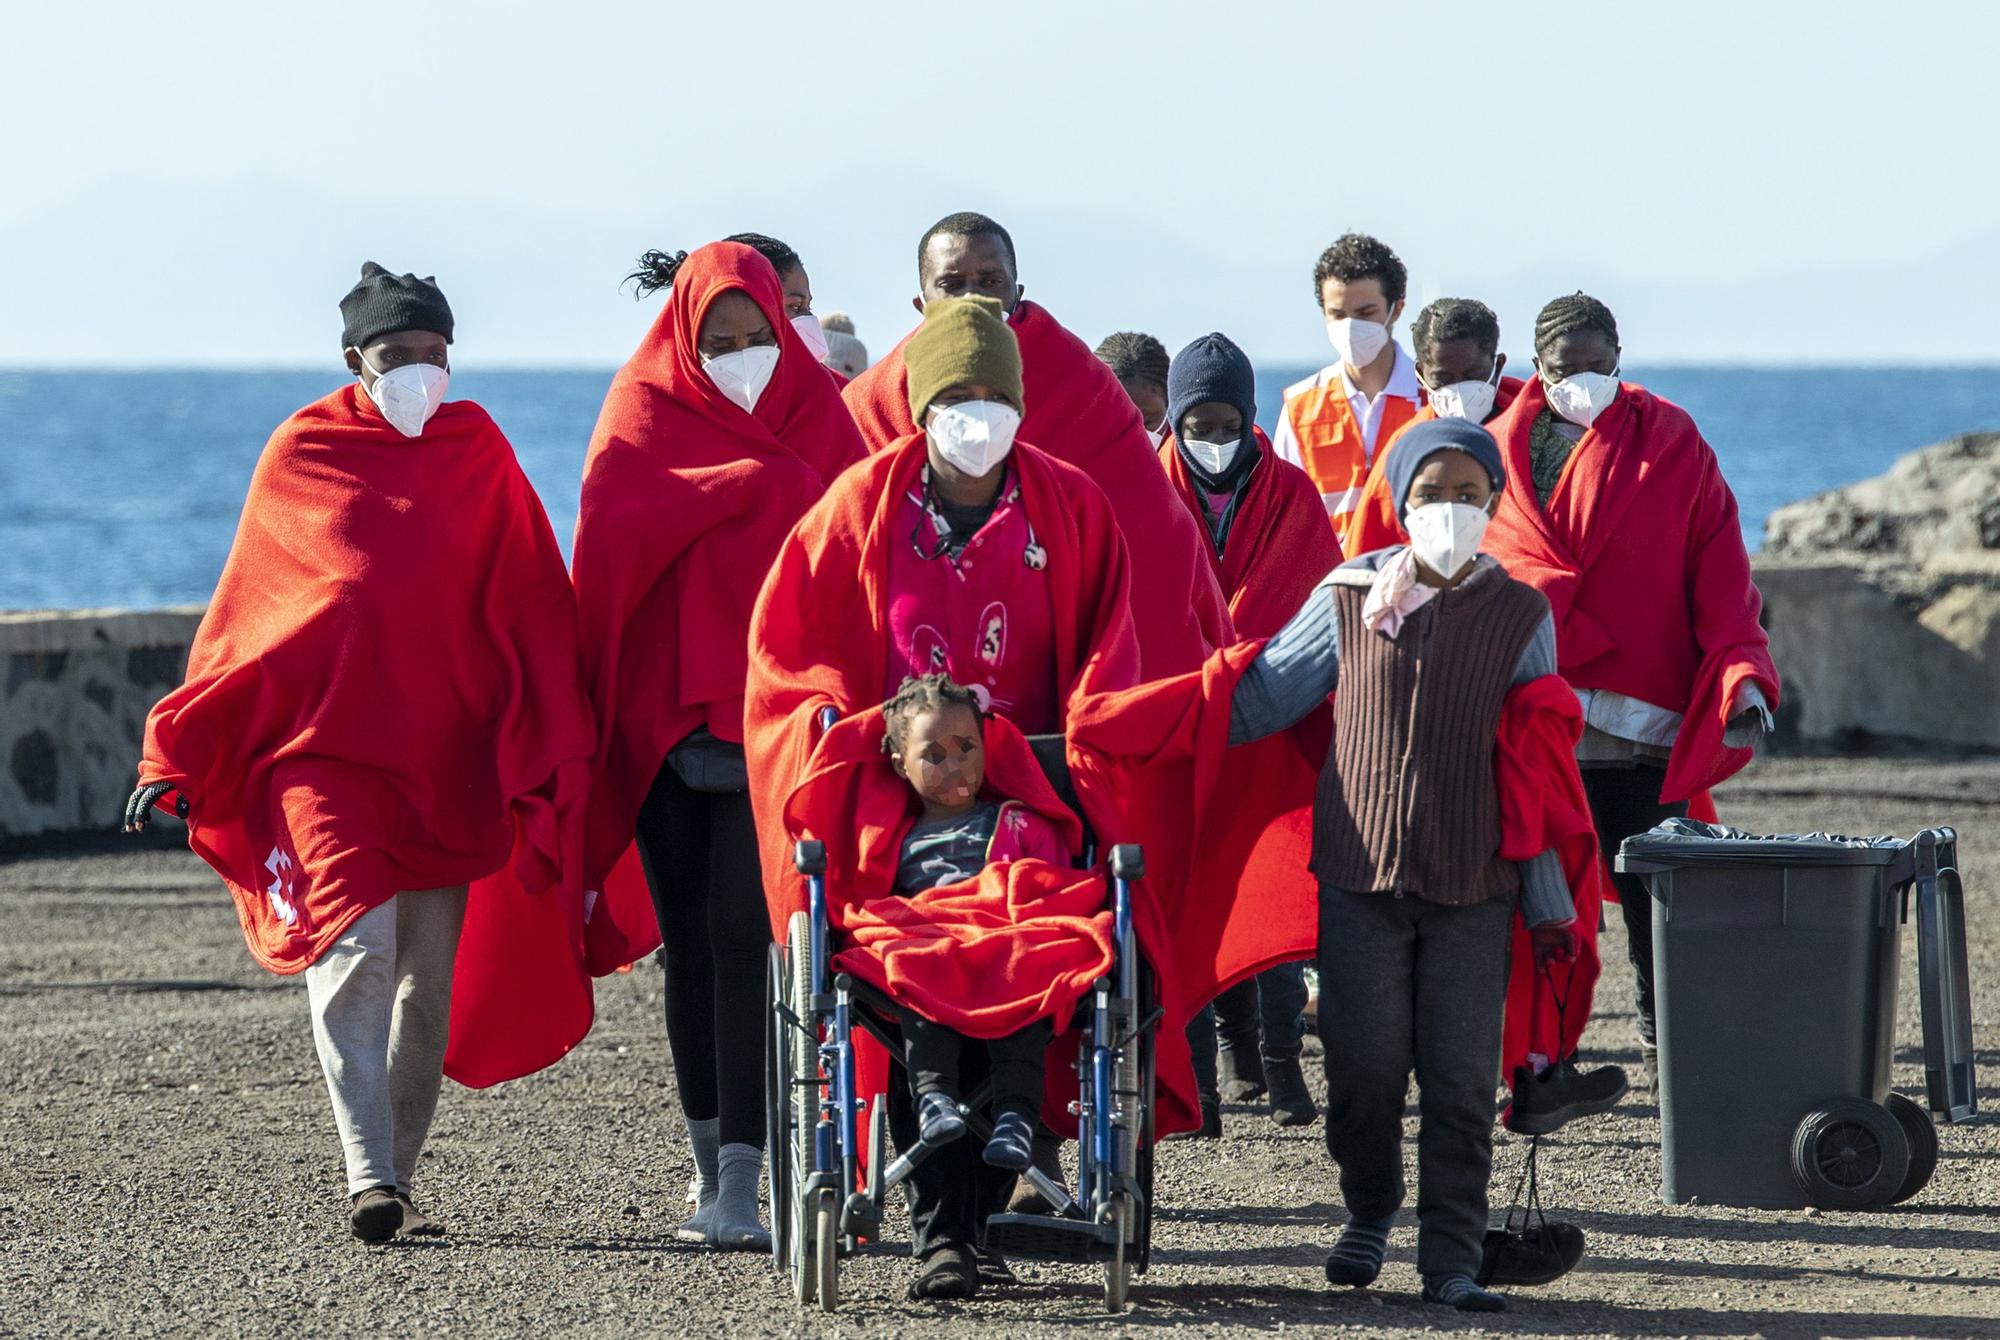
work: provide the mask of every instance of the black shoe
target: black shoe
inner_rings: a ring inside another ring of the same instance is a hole
[[[1490,1229],[1484,1236],[1481,1268],[1476,1282],[1483,1286],[1530,1287],[1548,1284],[1570,1272],[1582,1258],[1585,1250],[1585,1235],[1579,1226],[1563,1221],[1548,1221],[1533,1229]]]
[[[993,1125],[992,1133],[983,1151],[983,1161],[990,1166],[1022,1174],[1032,1165],[1033,1124],[1029,1116],[1019,1111],[1007,1111],[1000,1114]]]
[[[1312,1123],[1318,1116],[1318,1108],[1309,1091],[1299,1057],[1278,1060],[1268,1058],[1262,1063],[1269,1082],[1271,1117],[1279,1126],[1294,1127]]]
[[[918,1275],[908,1288],[907,1296],[911,1301],[954,1300],[970,1299],[977,1294],[981,1282],[976,1258],[972,1247],[961,1244],[946,1244],[935,1249],[923,1258]]]
[[[1236,1047],[1224,1046],[1219,1049],[1219,1064],[1222,1073],[1220,1087],[1222,1097],[1233,1102],[1249,1102],[1261,1097],[1267,1091],[1267,1079],[1262,1059],[1254,1047]]]
[[[996,1253],[982,1247],[975,1249],[975,1256],[978,1278],[982,1286],[1006,1286],[1018,1284],[1019,1280],[1005,1259]]]
[[[1574,1121],[1611,1111],[1630,1088],[1624,1070],[1615,1064],[1581,1072],[1571,1059],[1551,1066],[1538,1076],[1532,1076],[1525,1065],[1515,1071],[1513,1095],[1505,1123],[1508,1130],[1525,1135],[1547,1135]]]
[[[1201,1125],[1193,1130],[1184,1131],[1165,1137],[1169,1141],[1200,1139],[1219,1139],[1223,1135],[1219,1100],[1213,1096],[1200,1098]]]

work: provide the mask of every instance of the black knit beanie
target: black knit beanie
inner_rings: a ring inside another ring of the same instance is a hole
[[[1199,337],[1173,357],[1166,384],[1169,430],[1180,437],[1182,417],[1198,404],[1215,401],[1235,407],[1242,416],[1245,436],[1249,435],[1256,416],[1254,369],[1246,354],[1226,336],[1218,332]]]
[[[363,348],[385,335],[412,330],[438,333],[450,344],[453,332],[453,317],[448,303],[432,277],[420,278],[413,274],[394,275],[375,262],[364,262],[360,280],[339,303],[344,322],[342,348]]]

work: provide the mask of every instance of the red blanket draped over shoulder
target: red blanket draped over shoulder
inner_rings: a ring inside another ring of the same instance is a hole
[[[702,725],[725,741],[742,741],[748,630],[755,598],[782,540],[838,473],[864,456],[861,440],[826,369],[816,362],[785,317],[781,286],[768,261],[747,246],[724,241],[693,251],[678,269],[668,301],[635,353],[616,376],[600,414],[586,460],[573,562],[585,671],[600,728],[587,819],[585,887],[601,891],[588,926],[590,967],[600,974],[634,961],[660,944],[656,916],[636,860],[625,859],[642,802],[671,748]],[[703,320],[716,299],[734,290],[755,300],[779,342],[778,368],[751,412],[726,398],[702,369],[698,341]]]
[[[1396,429],[1373,458],[1347,533],[1353,556],[1409,542],[1391,494],[1385,466],[1389,453],[1398,439],[1412,426],[1436,418],[1435,412],[1427,403],[1407,422]],[[1498,384],[1495,397],[1496,412],[1505,410],[1518,396],[1524,385],[1523,379],[1502,375]]]
[[[1259,641],[1221,649],[1197,672],[1079,703],[1072,720],[1072,746],[1080,753],[1079,771],[1130,794],[1132,807],[1153,813],[1146,837],[1187,859],[1192,889],[1184,896],[1195,915],[1176,942],[1177,970],[1185,982],[1212,981],[1211,995],[1263,967],[1316,954],[1318,890],[1309,870],[1312,808],[1317,779],[1329,746],[1329,712],[1324,708],[1286,731],[1232,749],[1228,744],[1230,709],[1236,686],[1263,647]],[[1573,753],[1582,722],[1574,694],[1555,677],[1545,677],[1510,693],[1496,748],[1496,782],[1501,793],[1502,855],[1518,860],[1552,848],[1560,850],[1581,917],[1596,915],[1596,847]],[[1507,1027],[1510,1052],[1554,1045],[1553,1009],[1528,979],[1516,986],[1529,1013]],[[1588,1014],[1588,984],[1582,982],[1581,1011],[1572,1002],[1565,1021],[1578,1034]],[[1515,957],[1516,976],[1532,972],[1532,957],[1523,951]]]
[[[1085,472],[1110,498],[1133,562],[1132,602],[1145,676],[1155,678],[1196,668],[1210,648],[1232,640],[1225,603],[1201,551],[1206,543],[1196,523],[1175,500],[1152,456],[1152,443],[1138,412],[1109,368],[1041,306],[1024,300],[1008,320],[1021,348],[1025,406],[1019,436]],[[881,451],[918,430],[909,405],[902,342],[889,354],[854,379],[842,394],[870,450]]]
[[[1111,915],[1104,877],[1041,859],[1012,859],[1004,833],[996,835],[988,866],[974,879],[902,896],[893,891],[902,842],[917,817],[910,784],[893,771],[882,748],[883,722],[880,708],[837,722],[814,753],[813,767],[787,800],[784,817],[789,839],[815,838],[826,844],[829,917],[843,944],[834,969],[853,973],[924,1017],[975,1038],[1000,1038],[1043,1018],[1065,1027],[1078,1001],[1113,964]],[[1070,854],[1082,849],[1082,824],[1056,797],[1022,735],[1003,718],[991,718],[984,726],[986,781],[983,799],[1017,802],[1052,827]]]
[[[1612,690],[1685,715],[1663,783],[1663,800],[1684,800],[1734,775],[1752,754],[1722,744],[1727,715],[1743,682],[1755,682],[1775,708],[1780,692],[1733,497],[1712,451],[1684,409],[1628,382],[1576,445],[1544,510],[1532,483],[1528,447],[1531,427],[1547,403],[1538,378],[1528,383],[1508,410],[1488,425],[1502,448],[1508,475],[1505,493],[1482,547],[1549,599],[1556,624],[1560,673],[1574,687]]]
[[[1203,502],[1171,435],[1161,447],[1158,455],[1177,494],[1202,531],[1202,548],[1224,594],[1238,637],[1261,638],[1273,635],[1299,610],[1309,592],[1340,562],[1340,546],[1326,522],[1325,506],[1306,472],[1276,456],[1261,429],[1252,429],[1261,459],[1248,480],[1220,555],[1207,536]]]
[[[443,404],[416,440],[402,437],[353,384],[299,411],[275,432],[256,468],[232,550],[191,652],[186,682],[152,709],[140,778],[174,782],[190,797],[189,843],[229,885],[252,956],[275,973],[304,970],[362,914],[401,892],[473,884],[457,959],[447,1071],[466,1084],[485,1085],[550,1064],[584,1035],[591,1018],[590,984],[582,969],[582,901],[577,858],[592,725],[578,676],[574,598],[544,512],[500,430],[475,403]]]

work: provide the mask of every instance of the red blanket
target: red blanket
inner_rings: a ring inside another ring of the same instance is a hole
[[[1483,548],[1548,597],[1557,623],[1560,672],[1575,687],[1608,689],[1686,714],[1665,778],[1664,799],[1683,800],[1726,779],[1748,762],[1751,751],[1723,747],[1726,715],[1742,682],[1755,681],[1775,708],[1780,687],[1759,617],[1762,602],[1752,579],[1735,503],[1715,456],[1683,409],[1629,382],[1575,447],[1545,510],[1537,501],[1530,471],[1527,439],[1546,401],[1538,378],[1490,426],[1507,459],[1508,485]]]
[[[715,242],[688,255],[659,316],[610,387],[586,457],[573,563],[586,676],[600,727],[587,821],[586,888],[599,891],[588,926],[590,967],[600,974],[637,960],[661,943],[654,909],[635,859],[611,871],[631,846],[638,811],[669,750],[700,726],[726,741],[741,741],[748,624],[756,595],[782,540],[834,476],[865,453],[829,371],[815,361],[785,316],[781,287],[768,262],[746,245]],[[697,336],[710,305],[732,289],[755,299],[779,339],[778,369],[751,412],[726,399],[701,368]]]
[[[463,400],[443,405],[416,441],[399,435],[352,384],[299,411],[276,431],[255,471],[232,550],[192,650],[186,681],[150,713],[140,778],[175,782],[190,796],[189,842],[230,887],[252,956],[275,973],[302,971],[365,912],[401,892],[474,884],[458,955],[448,1071],[467,1084],[484,1085],[552,1063],[588,1031],[592,997],[581,963],[582,903],[576,851],[593,729],[578,673],[574,599],[545,515],[503,435],[481,408]]]
[[[1101,785],[1127,788],[1134,808],[1155,808],[1155,841],[1190,858],[1194,886],[1181,901],[1191,915],[1176,940],[1185,1003],[1196,1006],[1236,981],[1274,963],[1314,956],[1317,945],[1317,886],[1309,871],[1313,793],[1328,747],[1328,712],[1321,711],[1285,732],[1234,749],[1227,746],[1231,698],[1263,644],[1252,642],[1220,650],[1200,672],[1099,697],[1079,706],[1072,720],[1073,744]],[[1516,860],[1558,846],[1583,920],[1594,923],[1597,896],[1596,849],[1573,752],[1581,718],[1573,692],[1550,676],[1511,693],[1496,749],[1496,779],[1501,794],[1502,854]],[[1588,982],[1595,979],[1594,952],[1559,984],[1582,993],[1566,1012],[1567,1034],[1579,1034],[1588,1014]],[[1538,1015],[1508,1024],[1509,1047],[1546,1044],[1553,1035]],[[1528,991],[1523,1004],[1540,1008],[1546,1003]],[[1516,953],[1516,972],[1532,957]]]
[[[902,841],[917,817],[910,785],[892,771],[882,746],[883,726],[880,708],[840,721],[815,750],[812,770],[791,794],[784,811],[788,838],[815,838],[827,845],[829,917],[844,945],[833,966],[872,984],[907,1008],[970,1037],[1000,1038],[1043,1018],[1062,1029],[1091,984],[1113,966],[1111,916],[1104,877],[1040,859],[1015,859],[1002,829],[991,848],[989,863],[977,878],[903,897],[893,891]],[[1083,838],[1080,822],[1054,795],[1024,738],[1001,717],[985,723],[986,799],[1017,802],[1061,833],[1059,845],[1080,852]],[[1074,1062],[1074,1045],[1061,1049],[1063,1061]]]
[[[1110,498],[1138,575],[1131,596],[1146,676],[1155,678],[1196,668],[1209,649],[1232,639],[1222,595],[1200,553],[1206,542],[1196,523],[1179,507],[1152,459],[1152,444],[1137,411],[1109,368],[1041,306],[1023,301],[1009,321],[1019,341],[1024,375],[1025,416],[1019,436],[1086,473]],[[906,367],[900,345],[852,381],[843,395],[870,449],[881,451],[918,430],[908,402]]]
[[[1601,970],[1596,940],[1604,887],[1597,839],[1574,753],[1582,728],[1581,710],[1573,690],[1558,676],[1544,676],[1510,692],[1503,711],[1495,757],[1496,782],[1502,801],[1502,857],[1522,862],[1551,849],[1558,851],[1576,910],[1575,926],[1580,942],[1578,957],[1543,974],[1536,969],[1527,928],[1516,916],[1503,1040],[1503,1078],[1509,1081],[1531,1053],[1559,1061],[1575,1051],[1590,1017],[1595,983]]]
[[[1425,405],[1407,422],[1397,428],[1375,454],[1364,482],[1361,496],[1349,524],[1348,536],[1353,554],[1357,556],[1408,542],[1408,538],[1391,493],[1386,467],[1389,453],[1397,441],[1412,425],[1437,418],[1430,405]],[[1496,391],[1496,410],[1504,411],[1518,396],[1524,384],[1522,379],[1502,375]]]
[[[1203,550],[1227,600],[1230,617],[1240,638],[1262,638],[1276,633],[1299,609],[1312,587],[1340,562],[1339,545],[1325,519],[1325,506],[1305,471],[1277,457],[1261,429],[1253,429],[1256,448],[1262,458],[1252,473],[1231,524],[1222,553],[1209,541],[1202,498],[1170,436],[1158,453],[1169,478],[1202,533]]]

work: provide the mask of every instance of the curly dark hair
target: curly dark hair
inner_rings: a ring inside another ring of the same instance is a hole
[[[1425,349],[1456,340],[1472,339],[1483,354],[1497,354],[1500,337],[1499,324],[1496,314],[1482,302],[1473,299],[1443,298],[1431,302],[1419,313],[1410,329],[1415,354],[1421,358]]]
[[[883,707],[885,731],[883,746],[884,753],[893,757],[900,755],[907,744],[910,727],[916,717],[927,712],[936,712],[949,705],[963,706],[983,719],[979,701],[974,692],[941,672],[904,679],[897,692]]]
[[[1407,289],[1407,272],[1403,263],[1387,245],[1368,235],[1348,232],[1322,253],[1314,269],[1313,280],[1313,298],[1316,306],[1321,303],[1324,283],[1330,277],[1347,285],[1362,278],[1376,278],[1381,285],[1386,301],[1392,305],[1404,299]]]
[[[625,277],[621,284],[628,283],[633,284],[635,300],[644,298],[659,290],[670,289],[680,266],[686,261],[688,253],[684,251],[670,252],[651,248],[638,259],[636,269]]]
[[[1598,300],[1579,291],[1550,302],[1539,312],[1532,337],[1537,357],[1547,354],[1560,339],[1581,331],[1594,330],[1606,336],[1614,347],[1618,347],[1619,339],[1615,319],[1609,308]]]
[[[1155,384],[1164,391],[1167,385],[1171,358],[1163,344],[1155,337],[1140,332],[1122,331],[1106,336],[1094,350],[1097,358],[1106,363],[1120,380],[1136,380]]]

